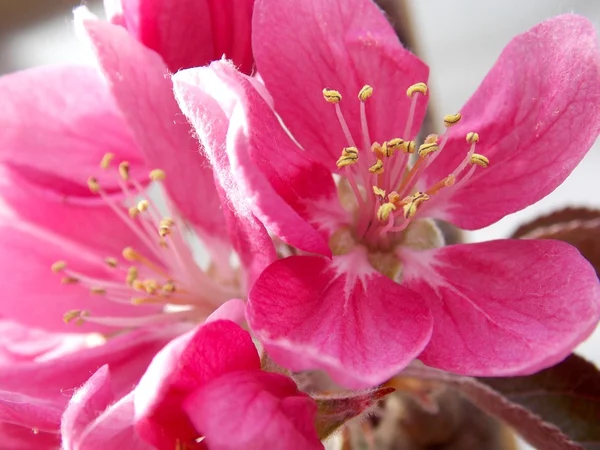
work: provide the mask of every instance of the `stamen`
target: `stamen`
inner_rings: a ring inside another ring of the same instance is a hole
[[[326,88],[324,88],[322,92],[324,98],[327,102],[335,104],[340,102],[342,100],[342,96],[341,95],[338,91]]]
[[[61,261],[58,261],[52,264],[51,268],[52,272],[57,273],[58,273],[64,270],[67,266],[67,265],[66,261]]]
[[[347,147],[343,149],[342,154],[336,163],[337,167],[341,168],[355,164],[359,160],[358,149],[355,147]]]
[[[74,284],[79,283],[80,280],[78,278],[71,276],[66,276],[61,279],[61,283],[64,284]]]
[[[406,92],[407,97],[411,97],[417,92],[422,94],[425,95],[427,94],[428,88],[426,84],[422,82],[421,82],[414,84],[409,87]]]
[[[486,169],[489,165],[489,159],[483,155],[475,153],[471,155],[470,162],[471,164],[475,164],[480,166]]]
[[[134,219],[137,217],[140,212],[140,211],[137,206],[133,206],[129,208],[128,209],[128,213],[131,218]]]
[[[153,169],[149,174],[149,179],[152,181],[161,181],[165,180],[166,176],[165,172],[163,170],[159,169]]]
[[[426,191],[426,194],[430,195],[430,196],[435,194],[440,190],[445,187],[449,187],[453,185],[454,185],[456,178],[455,176],[451,174],[440,181]]]
[[[461,120],[462,116],[459,112],[454,114],[449,114],[445,116],[443,120],[444,122],[445,127],[449,128],[450,127],[457,124],[460,120]]]
[[[382,159],[386,154],[383,148],[378,142],[374,142],[371,146],[371,151],[375,154],[377,158]]]
[[[106,293],[106,289],[99,287],[92,287],[90,290],[91,293],[97,295],[105,295]]]
[[[404,141],[401,145],[401,147],[404,152],[408,154],[413,154],[415,151],[416,146],[414,141]]]
[[[418,209],[420,204],[430,199],[429,195],[423,192],[417,192],[405,200],[409,201],[403,206],[404,216],[407,220],[408,219],[412,218],[416,213]]]
[[[395,204],[399,203],[401,198],[399,194],[395,191],[393,191],[388,194],[388,200],[391,202]]]
[[[384,172],[384,169],[383,162],[381,159],[377,159],[377,161],[370,167],[369,168],[369,172],[370,172],[374,174],[380,174]]]
[[[469,132],[466,136],[466,141],[471,144],[473,144],[479,142],[479,137],[478,133],[474,132]]]
[[[424,143],[428,144],[431,143],[438,143],[439,139],[439,136],[436,134],[430,134],[425,138]]]
[[[132,286],[135,281],[137,280],[138,276],[138,269],[134,266],[132,266],[128,268],[126,280],[127,285]]]
[[[171,228],[174,224],[173,220],[170,218],[163,218],[160,222],[158,229],[159,235],[162,237],[164,237],[171,234]]]
[[[137,210],[140,212],[145,212],[148,210],[149,206],[149,202],[146,200],[142,200],[138,202],[137,206]]]
[[[95,177],[91,177],[89,178],[88,179],[88,187],[92,193],[98,193],[100,189],[100,186],[96,178]]]
[[[102,158],[102,159],[100,163],[100,167],[103,169],[108,169],[115,155],[112,153],[106,153]]]
[[[379,221],[383,222],[387,221],[388,217],[389,217],[391,212],[396,210],[396,206],[392,203],[388,202],[383,204],[378,208],[377,215],[377,217]]]
[[[398,149],[403,147],[402,146],[404,142],[401,138],[395,138],[385,142],[384,143],[381,149],[385,156],[389,157],[393,156],[394,152]]]
[[[375,195],[380,198],[381,202],[382,201],[385,199],[386,191],[382,189],[377,186],[373,186],[372,188]]]
[[[130,167],[129,162],[125,161],[124,161],[119,164],[119,173],[121,177],[124,181],[128,181],[130,178]]]
[[[63,321],[68,324],[75,320],[75,324],[79,326],[83,325],[84,321],[83,318],[89,315],[89,312],[84,310],[71,310],[66,312],[63,316]]]
[[[368,127],[368,123],[366,115],[366,110],[365,103],[368,98],[373,94],[373,89],[370,85],[366,85],[359,91],[358,97],[361,101],[360,106],[360,112],[361,128],[363,139],[364,148],[368,148],[371,141]]]
[[[420,146],[418,151],[418,155],[423,158],[439,150],[439,146],[436,142],[432,142],[430,143],[425,143]]]
[[[131,247],[127,247],[123,249],[122,254],[124,258],[129,261],[141,263],[155,272],[165,277],[165,278],[169,278],[169,275],[165,271],[150,260],[145,257]]]
[[[359,92],[358,97],[359,98],[361,102],[364,102],[373,95],[373,88],[369,85],[364,85]]]
[[[107,265],[112,268],[116,268],[118,264],[118,262],[116,258],[108,257],[104,260]]]

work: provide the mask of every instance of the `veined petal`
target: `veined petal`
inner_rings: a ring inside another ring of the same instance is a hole
[[[464,139],[468,132],[477,132],[481,137],[475,151],[489,158],[489,167],[477,171],[465,184],[447,189],[446,199],[440,198],[431,214],[448,220],[462,228],[477,229],[488,225],[543,198],[561,184],[588,151],[600,132],[600,51],[594,25],[585,18],[570,14],[556,17],[540,24],[511,41],[481,85],[462,110],[463,121],[450,129],[449,139],[442,152],[425,174],[427,186],[441,180],[454,170],[466,155],[469,146]]]
[[[248,73],[252,70],[253,64],[250,35],[251,21],[254,0],[186,0],[173,2],[169,0],[122,0],[123,15],[126,28],[145,45],[160,54],[171,72],[175,73],[179,70],[194,67],[208,65],[211,61],[220,59],[223,55],[234,62],[243,71]]]
[[[412,254],[406,253],[404,278],[406,286],[418,292],[427,300],[434,316],[434,329],[431,341],[420,357],[426,364],[456,373],[478,376],[504,376],[530,374],[559,362],[590,334],[600,319],[600,286],[593,269],[574,247],[559,241],[545,240],[500,240],[474,244],[456,245]]]
[[[290,450],[322,449],[323,445],[318,438],[314,424],[318,406],[309,396],[299,391],[293,380],[283,375],[255,370],[253,371],[239,371],[224,375],[202,386],[187,398],[183,406],[199,434],[206,437],[206,441],[211,450],[255,449]]]
[[[416,135],[425,113],[427,97],[419,99],[409,136],[397,136],[406,128],[411,101],[406,95],[407,88],[414,83],[427,81],[428,69],[418,58],[402,47],[394,31],[380,9],[370,0],[299,1],[293,0],[257,0],[253,22],[253,46],[258,70],[274,100],[276,109],[294,136],[310,154],[322,160],[333,170],[342,148],[349,145],[338,122],[334,107],[323,100],[322,89],[327,88],[338,90],[343,98],[340,105],[355,141],[362,144],[358,94],[363,85],[372,85],[374,92],[366,107],[371,140],[382,142],[397,137],[408,139]]]
[[[216,188],[222,203],[228,206],[222,210],[225,216],[231,242],[239,255],[247,276],[246,285],[250,287],[262,270],[276,258],[275,251],[272,241],[263,225],[257,220],[245,195],[232,169],[226,149],[227,133],[229,126],[228,116],[231,112],[227,106],[219,103],[209,95],[215,87],[211,80],[219,82],[212,68],[198,68],[181,72],[173,76],[175,95],[183,112],[193,126],[198,137],[214,170]]]
[[[95,197],[86,185],[89,176],[95,176],[107,192],[120,191],[117,178],[111,173],[100,169],[100,162],[105,153],[113,153],[117,161],[127,160],[144,173],[148,170],[121,114],[99,74],[91,67],[68,65],[35,68],[0,77],[0,96],[3,100],[3,106],[0,110],[0,122],[3,131],[0,135],[0,161],[15,170],[29,181],[63,195],[82,197]]]
[[[19,425],[26,424],[32,428],[46,432],[53,431],[60,420],[60,416],[62,412],[61,405],[55,403],[47,400],[29,396],[21,393],[0,390],[0,423],[9,423],[15,425]]]
[[[173,341],[157,354],[135,390],[134,397],[136,428],[142,439],[159,448],[173,448],[178,440],[184,443],[194,441],[198,436],[181,407],[182,403],[189,394],[202,385],[226,373],[241,370],[260,370],[260,359],[249,333],[233,322],[226,320],[217,320],[201,326]]]
[[[90,45],[113,94],[139,146],[150,166],[164,170],[167,176],[164,182],[169,195],[182,215],[196,225],[209,236],[226,240],[224,220],[219,199],[215,192],[213,176],[207,160],[199,150],[199,144],[192,136],[190,126],[182,115],[173,96],[172,85],[167,68],[158,54],[139,43],[121,27],[96,20],[83,6],[75,10],[75,20],[81,35]]]
[[[416,293],[375,272],[369,265],[363,252],[358,250],[343,256],[336,256],[331,260],[315,256],[295,256],[273,262],[261,275],[250,292],[246,318],[256,335],[276,362],[295,371],[318,368],[326,370],[336,382],[351,388],[371,387],[383,382],[404,368],[427,345],[432,327],[431,316],[422,298]]]

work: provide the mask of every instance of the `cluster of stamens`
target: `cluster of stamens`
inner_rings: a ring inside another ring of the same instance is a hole
[[[363,140],[361,148],[356,144],[342,113],[339,103],[343,100],[341,93],[332,89],[323,89],[324,100],[334,105],[337,117],[349,145],[343,149],[336,165],[350,185],[355,197],[359,212],[354,237],[369,244],[385,241],[390,234],[403,231],[425,203],[430,201],[440,191],[463,183],[471,177],[476,166],[486,168],[490,161],[483,155],[474,152],[479,139],[478,132],[469,132],[466,136],[466,141],[470,146],[465,158],[454,171],[424,191],[417,191],[416,187],[421,176],[440,154],[448,139],[448,129],[461,121],[461,113],[451,114],[444,117],[445,133],[441,136],[433,134],[426,137],[423,143],[418,146],[410,137],[418,99],[427,95],[428,89],[426,83],[416,83],[408,88],[406,94],[412,100],[403,137],[395,137],[382,143],[371,142],[367,122],[365,104],[373,94],[373,88],[367,84],[359,91],[361,130]],[[367,149],[371,151],[363,156]],[[468,165],[473,166],[466,171]],[[369,218],[375,216],[376,221]]]

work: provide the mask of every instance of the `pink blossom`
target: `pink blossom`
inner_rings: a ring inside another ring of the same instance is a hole
[[[284,375],[261,371],[260,359],[249,333],[234,322],[218,318],[172,341],[156,356],[134,392],[136,428],[140,436],[156,448],[167,450],[183,447],[191,449],[209,448],[213,450],[238,448],[257,449],[268,448],[285,450],[322,448],[314,426],[317,408],[316,403],[307,395],[299,391],[293,380]]]
[[[292,256],[273,262],[259,277],[250,293],[247,317],[254,332],[277,362],[296,371],[312,368],[326,369],[337,381],[351,388],[377,384],[396,374],[416,357],[432,366],[469,375],[509,375],[530,373],[561,360],[592,331],[600,316],[600,289],[594,271],[575,249],[561,242],[508,240],[446,246],[433,219],[444,219],[469,230],[483,227],[544,197],[560,184],[586,153],[600,132],[600,66],[596,32],[585,18],[566,14],[540,24],[511,41],[459,116],[447,115],[444,135],[427,137],[421,146],[413,143],[428,104],[427,67],[401,46],[381,11],[369,0],[319,1],[257,0],[252,24],[256,65],[270,95],[227,63],[213,63],[210,69],[191,69],[174,75],[176,97],[208,151],[227,145],[226,157],[212,159],[220,180],[234,179],[239,193],[229,197],[250,200],[252,213],[283,241],[293,247]],[[220,105],[229,127],[213,134],[205,119],[211,95]]]

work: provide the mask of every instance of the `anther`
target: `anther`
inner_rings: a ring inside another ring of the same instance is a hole
[[[324,99],[328,102],[335,104],[340,102],[342,100],[342,96],[341,95],[338,91],[326,88],[322,91]]]
[[[89,312],[82,310],[71,310],[66,312],[63,316],[63,321],[68,324],[69,323],[76,319],[77,319],[76,324],[77,325],[82,325],[83,323],[82,317],[88,316]]]
[[[156,291],[160,288],[159,284],[156,280],[152,279],[148,279],[143,282],[144,289],[148,294],[152,295],[156,293]]]
[[[472,164],[476,164],[486,169],[489,165],[489,159],[483,155],[475,153],[471,155],[470,162]]]
[[[385,199],[386,191],[382,189],[377,186],[373,186],[372,189],[374,194],[382,200]]]
[[[116,268],[118,264],[118,262],[116,258],[108,257],[104,260],[107,265],[112,268]]]
[[[436,134],[430,134],[425,138],[424,142],[425,144],[436,143],[438,142],[439,136]]]
[[[57,273],[61,272],[62,271],[67,267],[67,263],[64,261],[56,261],[56,262],[52,264],[51,268],[52,272]]]
[[[382,151],[387,157],[391,157],[397,149],[401,148],[404,141],[399,138],[395,138],[385,142],[384,143],[382,147]]]
[[[425,143],[420,146],[418,151],[418,155],[421,157],[426,157],[426,156],[435,152],[439,150],[439,146],[437,143],[433,142],[431,143]]]
[[[377,142],[374,142],[371,146],[371,151],[378,157],[376,158],[382,159],[386,154],[384,151],[383,147]]]
[[[140,259],[140,255],[131,247],[125,247],[122,252],[122,256],[128,261],[139,261]]]
[[[149,206],[149,202],[146,200],[142,200],[138,202],[137,206],[137,210],[140,212],[144,212],[148,210]]]
[[[406,94],[408,97],[412,97],[417,92],[422,94],[425,95],[427,94],[428,88],[426,84],[421,82],[419,83],[414,84],[407,89]]]
[[[406,153],[411,154],[413,154],[415,151],[416,146],[414,141],[404,141],[401,145],[402,150]]]
[[[137,206],[133,206],[128,209],[128,213],[131,218],[134,219],[138,216],[139,212],[140,212]]]
[[[446,115],[443,119],[445,127],[450,127],[456,124],[461,120],[462,116],[459,112],[454,114],[450,114]]]
[[[153,169],[149,174],[149,179],[152,181],[160,181],[165,180],[166,176],[165,172],[163,170],[159,169]]]
[[[135,281],[137,280],[138,276],[138,271],[136,267],[132,266],[128,268],[126,280],[127,285],[132,286]]]
[[[466,136],[466,141],[471,144],[479,142],[479,137],[478,133],[474,132],[469,132]]]
[[[166,217],[161,220],[159,224],[158,232],[161,237],[165,237],[171,233],[171,228],[174,224],[174,223],[173,219]]]
[[[359,156],[358,153],[358,149],[355,147],[348,147],[343,149],[342,154],[336,163],[337,167],[340,168],[355,164],[358,160]]]
[[[369,168],[369,172],[373,173],[374,174],[380,174],[384,172],[384,167],[383,162],[381,159],[377,159],[377,161],[370,167]]]
[[[372,96],[373,92],[373,88],[369,85],[365,85],[359,92],[358,97],[363,103],[365,101]]]
[[[112,153],[107,153],[103,155],[103,156],[100,163],[100,167],[103,169],[108,169],[115,155]]]
[[[106,294],[106,290],[104,288],[98,287],[91,287],[90,290],[91,293],[97,295],[104,295]]]
[[[430,196],[425,193],[421,192],[417,192],[405,200],[408,202],[403,206],[404,218],[408,219],[412,218],[416,213],[420,205],[425,201],[429,200]]]
[[[379,208],[377,212],[377,217],[379,221],[383,222],[387,221],[392,211],[396,210],[396,206],[392,203],[389,202],[382,204]]]
[[[87,182],[88,186],[88,187],[92,193],[98,193],[100,189],[100,186],[96,178],[94,177],[90,177]]]
[[[401,201],[400,195],[395,191],[393,191],[388,194],[388,201],[392,203],[396,204]]]
[[[126,181],[128,181],[130,177],[130,166],[129,162],[125,161],[124,161],[119,164],[119,173],[122,179]]]
[[[79,279],[75,278],[77,277],[70,276],[66,276],[61,279],[61,283],[64,284],[75,284],[79,282]]]
[[[174,282],[170,280],[169,279],[161,288],[162,292],[168,294],[175,292],[176,288]]]

